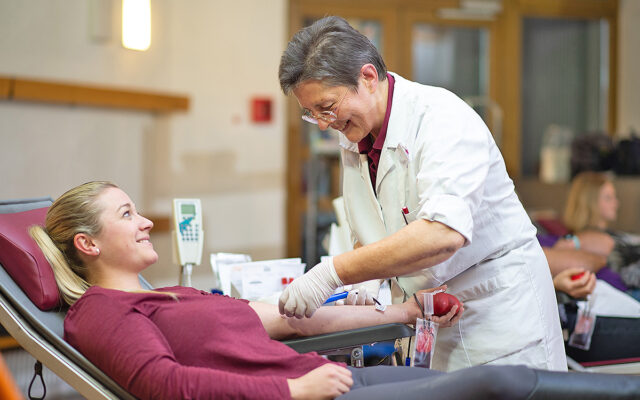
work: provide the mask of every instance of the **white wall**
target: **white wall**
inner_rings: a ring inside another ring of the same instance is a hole
[[[120,0],[1,0],[0,5],[0,74],[175,93],[190,96],[191,107],[188,112],[159,117],[149,113],[0,101],[0,199],[47,195],[55,198],[68,188],[88,180],[109,179],[121,185],[145,213],[170,214],[170,199],[177,197],[197,197],[202,198],[206,224],[205,267],[211,251],[245,252],[257,259],[284,256],[285,151],[284,98],[279,91],[277,73],[280,54],[286,43],[286,0],[239,0],[232,2],[217,0],[152,0],[152,45],[146,53],[127,50],[120,46]],[[177,267],[172,265],[169,234],[151,234],[162,260],[145,275],[155,284],[177,284]],[[272,124],[258,125],[249,122],[249,99],[256,95],[273,97],[275,114]],[[97,22],[107,25],[112,34],[107,42],[92,40],[89,32]],[[97,20],[90,18],[90,7],[99,3],[111,5],[112,13]],[[204,277],[207,269],[203,267],[195,273]]]
[[[143,147],[141,132],[149,126],[151,117],[144,114],[127,114],[102,110],[44,106],[39,104],[26,106],[20,103],[0,103],[0,199],[50,196],[55,198],[71,187],[90,180],[112,180],[117,182],[135,199],[143,198],[141,181],[142,177],[142,163],[140,157]]]
[[[56,197],[72,186],[92,179],[113,179],[128,190],[134,198],[141,198],[142,163],[139,156],[142,149],[142,133],[149,125],[151,118],[150,114],[112,111],[92,108],[53,106],[3,101],[0,106],[0,169],[3,183],[0,187],[0,199],[45,195]],[[88,1],[7,0],[0,3],[0,74],[5,75],[124,86],[153,87],[151,77],[161,71],[161,53],[157,51],[152,55],[122,50],[115,42],[105,44],[92,42],[89,38]],[[151,73],[141,73],[126,66],[137,64]]]

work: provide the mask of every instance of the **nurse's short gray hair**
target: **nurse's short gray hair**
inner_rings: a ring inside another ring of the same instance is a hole
[[[329,16],[319,20],[297,32],[290,41],[281,58],[279,69],[279,81],[282,89],[286,96],[301,83],[308,80],[319,80],[329,86],[344,86],[357,90],[360,70],[363,65],[370,63],[376,68],[379,80],[384,82],[387,71],[386,66],[379,52],[370,40],[352,27],[343,18],[335,16]]]

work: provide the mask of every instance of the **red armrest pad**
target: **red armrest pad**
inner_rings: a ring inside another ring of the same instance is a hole
[[[0,214],[0,263],[38,308],[44,311],[49,310],[61,304],[61,300],[52,269],[38,246],[28,233],[29,227],[36,224],[43,225],[48,208],[42,208],[22,212],[5,214]]]

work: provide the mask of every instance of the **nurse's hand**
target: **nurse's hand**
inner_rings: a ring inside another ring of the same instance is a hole
[[[343,286],[342,282],[338,276],[333,265],[333,257],[327,257],[302,276],[296,279],[286,287],[279,300],[279,313],[290,317],[294,316],[297,318],[310,317],[338,287]]]
[[[343,301],[337,301],[336,304],[339,305],[374,305],[373,296],[372,294],[368,292],[367,287],[361,286],[354,290],[349,291],[347,298]]]
[[[350,290],[346,299],[336,301],[336,305],[375,305],[373,298],[378,296],[381,281],[377,279],[360,283],[360,284],[353,285],[352,290]]]
[[[450,327],[456,324],[460,320],[462,315],[464,311],[464,306],[461,302],[461,306],[460,308],[456,305],[452,307],[450,311],[446,314],[441,316],[437,316],[433,315],[429,316],[429,319],[434,322],[438,323],[440,327]],[[438,287],[424,290],[420,290],[415,294],[422,303],[423,299],[423,293],[428,293],[438,291],[446,291],[447,287],[446,284]],[[404,304],[413,302],[415,305],[415,301],[413,297],[412,297]],[[415,308],[419,308],[423,306],[421,303],[418,307],[417,303]],[[420,314],[419,317],[423,317]]]
[[[464,306],[462,305],[458,311],[458,305],[454,305],[451,309],[447,314],[440,316],[436,316],[434,315],[430,316],[430,320],[439,324],[440,327],[450,327],[456,324],[460,319],[464,311]]]

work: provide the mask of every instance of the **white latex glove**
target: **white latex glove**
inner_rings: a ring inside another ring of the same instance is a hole
[[[343,285],[335,270],[333,263],[333,257],[328,257],[315,266],[302,276],[296,279],[286,287],[279,300],[279,312],[289,317],[294,316],[297,318],[311,317],[318,307],[320,307],[329,296],[333,294],[335,289]]]
[[[338,305],[375,305],[373,298],[377,296],[379,291],[381,281],[376,279],[376,280],[367,281],[353,286],[352,290],[350,290],[346,299],[344,300],[340,300],[335,303]]]

